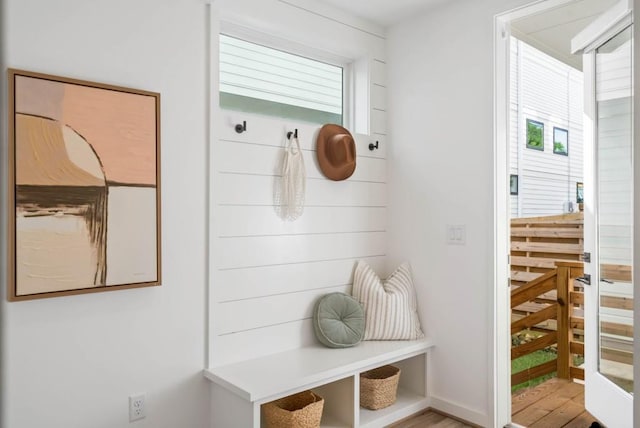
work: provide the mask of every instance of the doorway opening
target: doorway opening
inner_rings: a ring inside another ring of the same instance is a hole
[[[583,287],[574,278],[583,276],[582,254],[584,250],[583,201],[577,189],[583,186],[583,97],[584,87],[581,57],[565,53],[552,56],[531,44],[541,44],[534,36],[549,27],[549,19],[538,14],[514,21],[511,26],[510,55],[510,131],[509,135],[510,213],[511,365],[512,421],[523,426],[541,424],[560,427],[569,423],[589,425],[596,419],[584,411],[584,346]],[[561,44],[574,30],[559,28],[568,24],[555,22],[553,43]]]
[[[583,177],[582,133],[589,140],[592,125],[599,119],[587,115],[586,132],[582,129],[583,106],[581,97],[589,86],[582,83],[582,55],[571,55],[571,41],[623,2],[580,0],[548,0],[498,16],[496,20],[496,285],[496,405],[497,425],[512,421],[521,425],[564,426],[568,424],[589,426],[596,419],[584,410],[584,391],[578,382],[585,377],[583,366],[585,323],[584,303],[591,292],[582,282],[588,282],[583,262],[584,224],[583,209],[585,181],[593,187],[588,194],[602,196],[607,184],[595,183]],[[605,328],[615,327],[618,333],[626,331],[627,338],[614,337],[632,348],[633,330],[617,319],[605,323],[604,301],[614,299],[617,305],[633,306],[633,296],[596,294],[597,309],[588,324],[597,326],[598,334],[591,336],[599,345],[598,372],[604,373],[604,347],[599,344],[612,340]],[[542,391],[530,391],[531,382],[539,382],[540,376],[567,379],[567,383],[553,382],[542,387]],[[545,401],[553,401],[552,392],[563,390],[565,408],[551,409]],[[510,402],[512,388],[526,388],[514,398],[512,406],[500,405],[506,400]],[[632,360],[632,353],[616,349],[616,356]],[[601,257],[593,263],[606,272]],[[596,230],[612,226],[595,222]],[[603,288],[601,272],[593,278],[601,278],[596,288]],[[543,408],[528,408],[540,400]],[[633,241],[631,232],[624,235],[628,242]],[[588,70],[592,71],[589,57],[585,55]],[[593,223],[594,216],[591,212],[587,217]],[[595,254],[606,253],[596,247]]]

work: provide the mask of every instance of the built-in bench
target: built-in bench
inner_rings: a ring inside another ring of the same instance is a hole
[[[204,370],[206,377],[212,381],[212,419],[214,428],[238,427],[261,428],[261,404],[304,390],[311,389],[325,399],[321,427],[382,427],[411,415],[429,406],[427,383],[428,352],[434,346],[429,339],[411,341],[365,341],[352,348],[332,349],[319,345],[300,348],[255,359]],[[402,370],[396,404],[384,409],[373,411],[359,407],[359,373],[387,364],[393,364]]]

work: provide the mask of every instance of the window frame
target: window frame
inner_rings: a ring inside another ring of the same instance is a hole
[[[519,175],[517,174],[510,174],[510,195],[515,196],[519,195]]]
[[[555,154],[567,156],[569,155],[569,130],[567,129],[562,128],[554,126],[553,129],[553,153]],[[564,152],[556,150],[555,143],[556,145],[556,131],[561,131],[565,133],[566,133],[566,145],[565,150]]]
[[[584,203],[584,186],[583,182],[576,182],[576,203],[580,204]]]
[[[527,118],[526,121],[526,147],[530,149],[544,152],[545,142],[544,130],[545,126],[544,123],[536,120]],[[541,128],[541,146],[531,145],[529,142],[529,125],[530,123],[535,125],[539,125]]]
[[[354,85],[353,59],[347,58],[310,47],[288,39],[281,38],[267,34],[227,21],[221,20],[220,25],[216,32],[215,40],[219,64],[219,48],[220,40],[219,35],[224,35],[262,46],[323,63],[334,66],[341,67],[343,71],[342,80],[342,126],[348,129],[353,129],[355,113],[353,110],[355,106],[353,89]],[[216,108],[223,109],[219,105],[220,82],[218,78],[216,86],[210,89],[217,93],[217,103]]]

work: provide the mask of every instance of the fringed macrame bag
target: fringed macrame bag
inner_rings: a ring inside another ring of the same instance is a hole
[[[295,135],[291,135],[285,148],[282,164],[281,176],[279,189],[276,193],[276,206],[279,210],[281,218],[292,221],[297,219],[302,215],[304,207],[306,184],[306,175],[303,157],[298,139]]]

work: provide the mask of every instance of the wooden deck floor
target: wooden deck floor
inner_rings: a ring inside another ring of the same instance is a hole
[[[538,427],[543,428],[589,428],[592,423],[597,420],[584,409],[584,385],[561,379],[553,378],[540,385],[517,393],[512,396],[512,421],[522,426],[534,428]]]
[[[518,392],[512,396],[512,422],[528,428],[589,428],[596,419],[584,409],[584,385],[566,380],[554,378],[533,388]],[[392,428],[466,428],[473,427],[433,411],[429,410],[425,412],[390,426]]]

